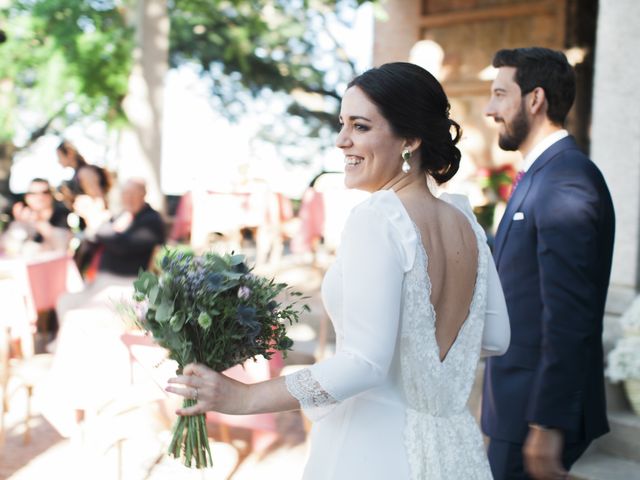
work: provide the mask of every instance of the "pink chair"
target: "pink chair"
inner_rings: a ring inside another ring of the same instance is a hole
[[[30,442],[31,400],[34,388],[44,377],[51,365],[51,354],[35,354],[32,330],[33,324],[33,310],[23,282],[19,281],[19,277],[10,277],[6,272],[0,272],[0,303],[4,312],[0,316],[0,387],[1,393],[0,400],[0,445],[4,439],[4,414],[8,411],[10,397],[20,388],[25,388],[27,396],[27,407],[23,440],[25,445]],[[11,392],[10,385],[15,389]]]
[[[176,364],[172,361],[166,360],[166,350],[156,345],[151,337],[140,332],[127,332],[120,337],[129,350],[132,362],[132,378],[134,378],[134,367],[137,363],[155,382],[159,390],[157,398],[163,402],[165,410],[172,412],[180,402],[177,396],[170,396],[164,391],[169,377],[175,375]],[[232,444],[232,437],[229,427],[236,427],[251,431],[251,448],[256,451],[262,451],[274,442],[278,436],[275,418],[274,414],[246,415],[228,415],[210,411],[207,415],[207,424],[214,424],[218,427],[221,441]],[[266,380],[279,373],[283,365],[282,355],[277,354],[269,361],[261,357],[255,361],[249,360],[243,365],[236,366],[224,372],[228,376],[246,383],[255,383]]]

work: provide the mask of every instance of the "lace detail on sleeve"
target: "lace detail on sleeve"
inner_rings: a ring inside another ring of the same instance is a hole
[[[313,421],[318,421],[331,411],[334,405],[338,403],[327,391],[323,389],[319,382],[315,380],[310,370],[306,368],[285,377],[286,387],[290,394],[298,400],[306,416]]]

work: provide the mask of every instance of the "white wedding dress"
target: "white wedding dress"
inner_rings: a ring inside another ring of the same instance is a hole
[[[430,302],[431,284],[427,272],[428,259],[417,228],[394,191],[379,191],[355,208],[346,224],[336,262],[326,274],[322,290],[324,302],[336,330],[337,342],[335,356],[286,377],[288,391],[299,400],[304,412],[313,422],[310,452],[304,475],[304,480],[403,480],[467,480],[492,478],[478,427],[467,406],[482,348],[492,355],[506,352],[510,335],[504,297],[482,229],[477,222],[465,197],[445,195],[441,197],[464,212],[473,227],[478,244],[478,271],[470,312],[445,358],[441,363],[435,335],[435,310]]]

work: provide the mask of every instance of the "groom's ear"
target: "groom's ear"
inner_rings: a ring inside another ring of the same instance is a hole
[[[537,115],[542,112],[546,113],[547,105],[546,93],[542,87],[535,87],[528,95],[527,104],[532,115]]]

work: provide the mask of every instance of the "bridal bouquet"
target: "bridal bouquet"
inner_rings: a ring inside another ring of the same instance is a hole
[[[286,325],[297,321],[302,310],[308,310],[307,304],[298,308],[296,302],[282,304],[276,299],[280,293],[285,292],[294,297],[300,297],[301,293],[290,290],[287,285],[251,274],[242,255],[222,255],[207,253],[201,256],[166,250],[159,273],[141,272],[134,284],[134,302],[147,308],[139,318],[139,326],[152,335],[156,343],[168,350],[170,358],[179,364],[178,374],[189,363],[198,362],[220,372],[259,355],[269,358],[277,351],[285,353],[294,344],[286,334]],[[197,469],[212,465],[204,415],[179,417],[175,425],[168,453],[176,458],[183,457],[185,465],[190,467],[194,461]],[[182,406],[187,407],[197,403],[191,399],[185,399]]]

